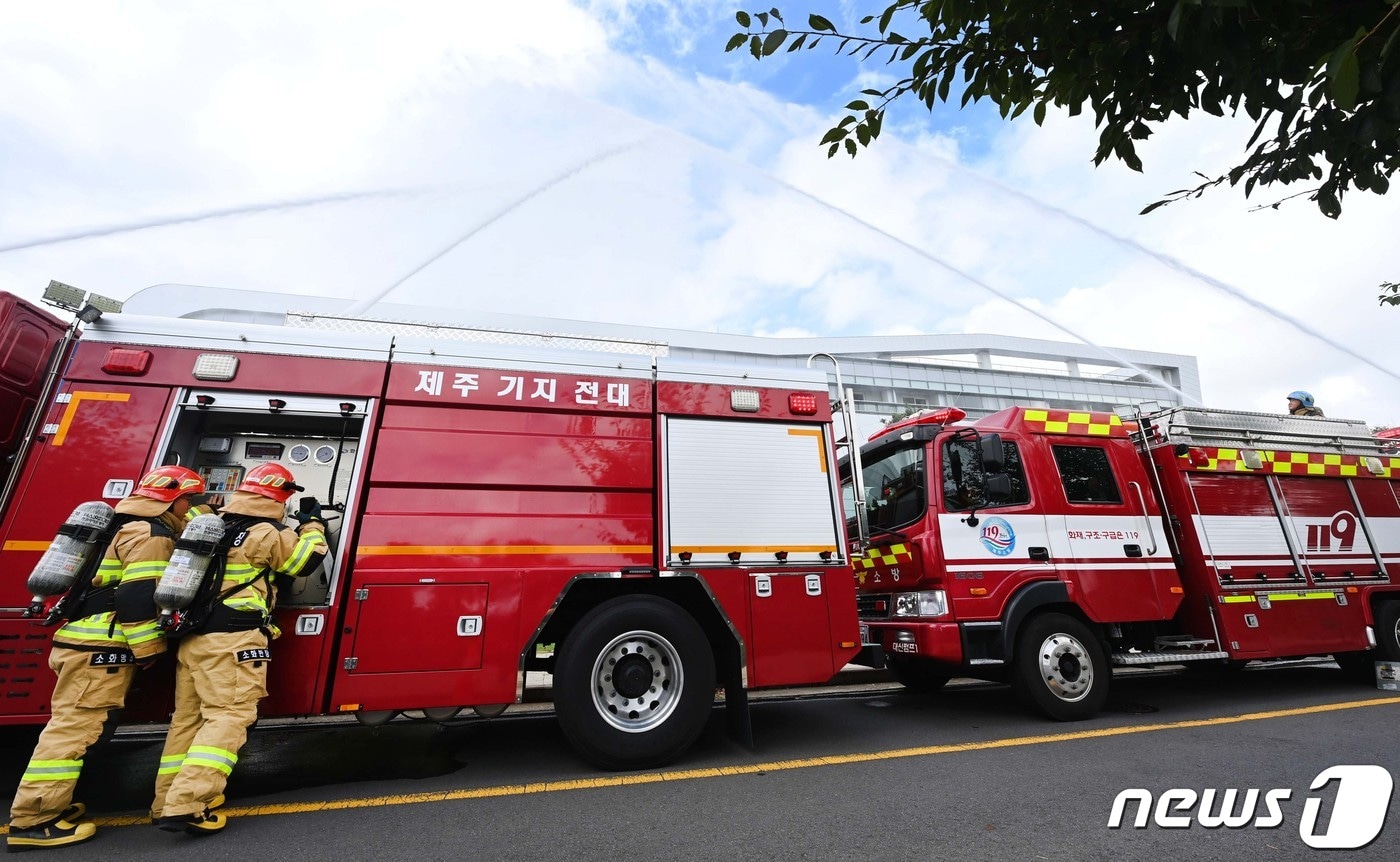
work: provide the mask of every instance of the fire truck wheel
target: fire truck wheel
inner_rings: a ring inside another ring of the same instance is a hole
[[[1387,601],[1377,605],[1375,613],[1375,627],[1377,642],[1374,659],[1384,661],[1400,661],[1400,601]]]
[[[1019,633],[1013,663],[1013,685],[1018,694],[1027,705],[1055,720],[1072,721],[1087,719],[1097,713],[1106,701],[1111,674],[1102,646],[1085,624],[1073,617],[1058,613],[1046,613],[1030,619]]]
[[[889,659],[888,666],[896,680],[904,687],[916,692],[930,694],[942,689],[951,678],[950,674],[940,671],[938,667],[928,662],[917,659]]]
[[[616,770],[647,768],[668,763],[692,745],[704,727],[714,704],[715,670],[713,655],[703,630],[689,614],[670,601],[645,595],[611,599],[586,615],[562,643],[554,676],[555,710],[563,732],[582,757],[601,768]]]

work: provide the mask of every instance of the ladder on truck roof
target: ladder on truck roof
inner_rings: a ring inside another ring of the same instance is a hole
[[[1380,456],[1394,454],[1394,441],[1376,439],[1364,421],[1210,409],[1195,407],[1178,407],[1143,416],[1142,421],[1149,445],[1182,444],[1193,446],[1247,449],[1262,449]]]

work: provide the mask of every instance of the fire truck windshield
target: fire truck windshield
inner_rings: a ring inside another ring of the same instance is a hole
[[[885,450],[869,462],[862,465],[865,502],[869,528],[874,533],[891,531],[917,521],[926,511],[928,500],[924,448],[922,442],[907,447]],[[854,531],[855,505],[850,476],[845,475],[842,484],[845,509],[849,514],[847,527]]]

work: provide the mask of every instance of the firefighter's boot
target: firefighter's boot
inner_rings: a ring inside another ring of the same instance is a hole
[[[175,832],[183,832],[195,836],[211,835],[223,830],[227,824],[227,816],[215,813],[207,808],[203,813],[198,814],[164,817],[159,820],[157,825],[164,831]]]
[[[65,846],[82,843],[94,837],[97,827],[89,822],[75,823],[61,817],[47,823],[25,828],[10,827],[7,839],[7,852],[15,852]]]

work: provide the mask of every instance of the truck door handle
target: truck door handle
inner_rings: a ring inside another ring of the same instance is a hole
[[[1138,558],[1143,556],[1143,552],[1141,546],[1137,544],[1125,544],[1124,549],[1127,557]]]
[[[1048,561],[1050,558],[1049,550],[1045,547],[1032,546],[1028,548],[1029,559],[1041,561]]]

